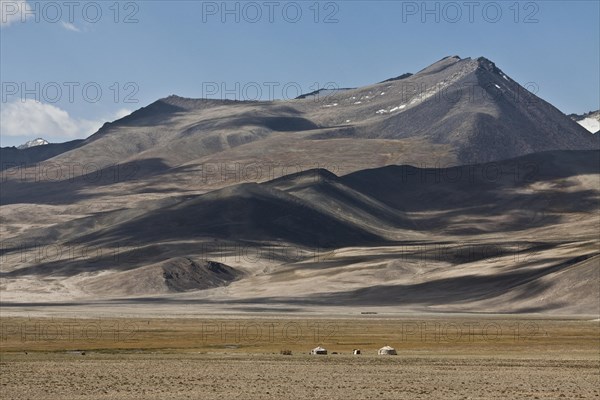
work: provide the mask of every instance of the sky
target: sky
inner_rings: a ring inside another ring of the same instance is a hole
[[[441,2],[385,1],[141,1],[65,1],[0,0],[0,80],[2,84],[0,110],[0,146],[13,146],[41,136],[53,143],[84,138],[95,132],[104,122],[112,121],[168,95],[249,100],[289,99],[322,87],[356,87],[377,82],[409,72],[415,72],[446,56],[486,57],[519,83],[538,89],[536,94],[566,113],[580,113],[600,108],[600,1],[446,1]]]

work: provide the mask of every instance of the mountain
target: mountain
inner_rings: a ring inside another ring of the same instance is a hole
[[[4,229],[13,236],[3,244],[3,304],[18,304],[26,289],[45,301],[74,298],[79,302],[113,299],[112,304],[136,302],[135,296],[151,296],[154,302],[230,307],[282,304],[295,307],[354,306],[385,307],[412,311],[542,312],[592,314],[599,312],[598,280],[589,278],[598,271],[597,220],[599,192],[597,182],[600,166],[600,151],[552,151],[497,162],[442,168],[423,168],[401,165],[364,170],[341,176],[323,169],[298,172],[261,183],[243,183],[201,194],[190,194],[183,189],[161,196],[124,189],[124,200],[106,196],[104,187],[97,196],[74,198],[69,205],[10,205],[3,208]],[[170,297],[179,292],[186,292],[186,298]],[[102,209],[110,200],[112,209]]]
[[[25,143],[17,147],[19,149],[25,149],[37,146],[45,145],[49,144],[49,142],[42,138],[38,138],[33,140],[32,140]]]
[[[12,168],[12,169],[24,171],[25,168],[35,169],[38,163],[48,160],[65,153],[80,146],[84,141],[80,139],[62,143],[51,143],[21,149],[16,147],[4,147],[0,149],[0,171],[4,171]]]
[[[375,307],[396,312],[521,312],[598,314],[598,230],[600,158],[599,135],[593,135],[572,119],[522,87],[488,59],[451,56],[418,71],[362,88],[319,91],[294,100],[269,102],[196,99],[169,96],[108,124],[85,140],[26,148],[2,148],[0,281],[2,307],[26,307],[28,303],[61,303],[61,307],[98,304],[143,306],[161,304],[166,313],[187,308],[205,312],[275,308],[298,309],[349,307]]]
[[[577,122],[582,126],[589,131],[593,133],[598,133],[600,130],[600,110],[595,111],[591,111],[587,113],[579,115],[577,114],[571,114],[569,115],[573,120]]]
[[[454,56],[447,57],[412,75],[406,74],[381,83],[355,89],[325,91],[286,101],[245,101],[190,99],[172,96],[157,101],[122,119],[106,124],[96,133],[77,146],[48,160],[57,163],[92,163],[99,168],[122,163],[135,163],[152,167],[140,172],[147,176],[158,174],[176,167],[182,170],[198,168],[205,164],[242,163],[256,163],[282,165],[300,165],[306,168],[325,167],[343,173],[395,164],[433,165],[446,166],[495,161],[532,153],[551,150],[581,150],[598,148],[599,137],[590,137],[587,131],[554,107],[521,86],[489,60],[482,57],[475,59]],[[185,176],[178,174],[174,178],[185,180]],[[361,157],[371,153],[374,157]]]

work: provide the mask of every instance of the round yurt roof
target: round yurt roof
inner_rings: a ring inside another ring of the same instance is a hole
[[[393,347],[389,346],[385,346],[381,348],[380,351],[394,351],[395,349]]]
[[[326,351],[326,349],[320,346],[319,346],[315,348],[314,347],[313,351]]]

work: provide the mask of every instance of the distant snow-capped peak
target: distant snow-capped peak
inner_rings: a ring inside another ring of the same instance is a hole
[[[50,143],[49,142],[42,138],[38,138],[30,141],[27,141],[26,143],[19,146],[18,145],[18,149],[25,149],[42,145],[46,145]]]
[[[577,122],[582,126],[589,131],[593,133],[597,133],[600,129],[600,110],[595,111],[591,111],[585,114],[580,115],[574,114],[570,114],[571,118]]]

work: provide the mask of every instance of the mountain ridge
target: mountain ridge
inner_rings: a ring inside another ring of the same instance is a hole
[[[124,193],[117,188],[112,195],[105,194],[109,186],[89,199],[69,199],[70,219],[56,214],[57,204],[44,211],[46,204],[30,205],[38,213],[48,212],[56,219],[51,224],[24,226],[29,218],[36,222],[39,217],[22,212],[26,204],[5,207],[3,225],[10,227],[11,239],[2,247],[3,267],[3,302],[18,305],[22,287],[37,287],[37,297],[51,299],[73,289],[82,301],[98,298],[114,302],[135,300],[136,295],[159,301],[176,292],[186,291],[192,303],[199,298],[225,305],[273,303],[318,306],[333,301],[342,305],[395,306],[404,310],[472,312],[524,312],[534,306],[537,312],[594,314],[597,310],[597,282],[584,278],[598,266],[597,233],[597,179],[600,168],[600,150],[584,151],[556,151],[530,154],[499,162],[441,168],[423,168],[406,165],[391,165],[340,176],[320,167],[257,183],[240,183],[204,193],[188,193],[182,187],[176,196],[134,192],[122,200],[123,207],[102,211],[96,207],[115,201]],[[68,257],[38,257],[44,247],[71,249]],[[52,282],[52,293],[34,283],[35,279]],[[208,260],[223,264],[219,270],[204,267]],[[577,286],[576,295],[567,288]],[[547,300],[559,296],[560,302]],[[81,258],[78,249],[86,250]]]
[[[200,99],[189,99],[173,95],[160,99],[119,120],[106,124],[96,133],[74,146],[66,146],[50,156],[30,157],[24,162],[91,163],[101,169],[122,163],[150,165],[146,160],[159,160],[163,168],[144,170],[144,176],[161,174],[170,169],[186,170],[210,163],[269,163],[307,166],[316,161],[339,165],[341,170],[346,173],[367,168],[402,163],[417,165],[424,162],[443,165],[457,165],[500,160],[540,151],[597,149],[600,143],[600,136],[590,137],[587,131],[554,107],[528,91],[510,78],[490,60],[484,57],[474,59],[451,56],[442,59],[412,75],[359,88],[337,91],[321,96],[283,101],[247,101]],[[356,157],[360,150],[376,155],[369,161]],[[2,149],[3,161],[16,158]],[[429,151],[430,158],[422,157]]]

